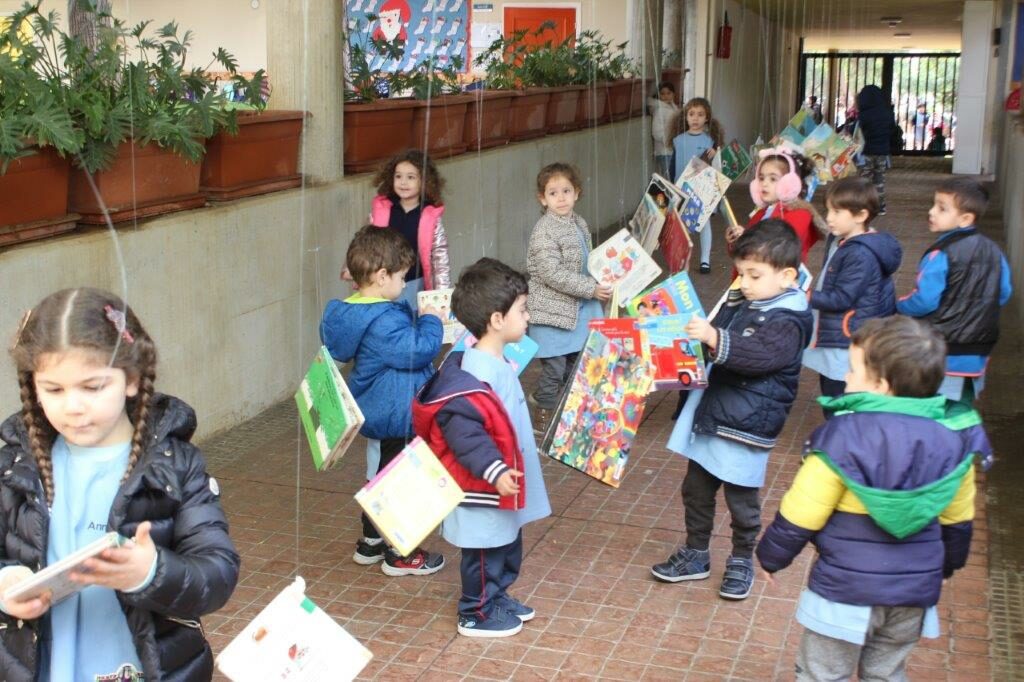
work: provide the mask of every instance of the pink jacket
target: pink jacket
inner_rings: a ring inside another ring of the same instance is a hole
[[[423,274],[424,290],[451,288],[450,269],[447,240],[441,219],[445,209],[444,206],[423,205],[421,213],[417,238],[418,257]],[[370,219],[372,225],[386,228],[389,224],[392,201],[385,196],[378,195],[372,200]]]

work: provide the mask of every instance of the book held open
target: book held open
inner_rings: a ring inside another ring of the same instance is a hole
[[[82,564],[88,559],[95,557],[105,550],[123,546],[131,541],[115,532],[111,532],[28,577],[5,591],[2,598],[5,602],[11,600],[25,600],[39,596],[48,591],[51,595],[51,604],[56,604],[88,586],[74,582],[70,578],[71,573],[82,568]]]
[[[302,424],[308,440],[315,467],[319,471],[333,467],[340,459],[355,438],[365,420],[359,407],[343,379],[327,348],[322,345],[294,396]]]

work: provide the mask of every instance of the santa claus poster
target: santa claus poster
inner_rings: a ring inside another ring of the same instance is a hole
[[[347,22],[349,29],[368,33],[370,38],[388,41],[404,40],[404,50],[398,59],[382,56],[376,57],[370,67],[376,71],[410,71],[431,56],[438,67],[447,66],[455,56],[461,59],[463,71],[469,65],[469,0],[347,0]]]

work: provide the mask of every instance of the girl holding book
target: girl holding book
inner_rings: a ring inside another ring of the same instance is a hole
[[[698,157],[709,163],[723,143],[724,131],[721,125],[713,116],[710,101],[701,97],[695,97],[688,101],[683,108],[682,113],[677,117],[676,134],[672,141],[672,180],[676,181],[693,158]],[[712,235],[709,224],[699,230],[701,256],[700,273],[705,274],[710,272],[710,259],[712,240]]]
[[[603,316],[600,302],[611,298],[612,287],[598,283],[587,271],[587,261],[592,245],[587,223],[573,210],[582,190],[579,171],[568,163],[553,163],[543,168],[537,178],[537,198],[544,212],[534,227],[528,246],[527,267],[531,278],[527,302],[530,319],[530,337],[540,345],[537,356],[541,364],[541,375],[537,389],[526,398],[536,410],[535,431],[543,431],[572,372],[576,357],[587,341],[589,320]]]
[[[114,295],[94,288],[67,289],[50,295],[24,317],[10,353],[16,366],[23,407],[0,426],[4,444],[0,453],[0,593],[112,531],[134,541],[101,552],[70,577],[84,589],[53,605],[47,592],[39,597],[0,601],[0,678],[7,681],[94,679],[190,681],[212,679],[213,656],[198,619],[226,604],[237,582],[240,560],[230,539],[216,481],[206,473],[202,453],[188,441],[197,426],[194,411],[179,399],[155,392],[156,348],[133,311]]]

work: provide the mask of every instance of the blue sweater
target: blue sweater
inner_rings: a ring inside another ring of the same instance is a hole
[[[441,349],[443,334],[442,322],[434,315],[423,315],[415,320],[408,304],[367,297],[356,294],[343,301],[333,299],[326,306],[320,326],[320,338],[334,359],[341,362],[355,361],[348,379],[348,385],[366,420],[360,432],[366,437],[375,439],[412,437],[411,404],[416,391],[435,373],[432,361]]]

